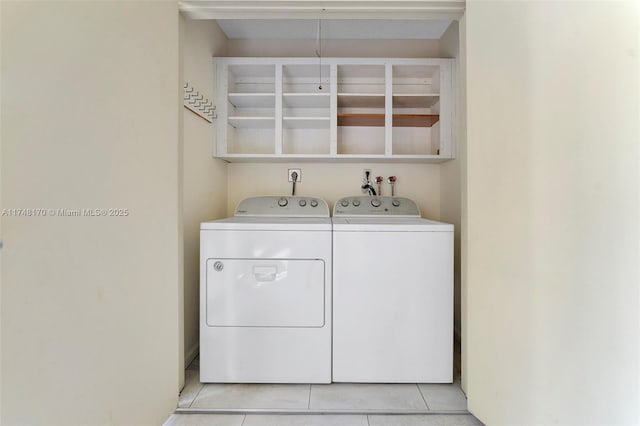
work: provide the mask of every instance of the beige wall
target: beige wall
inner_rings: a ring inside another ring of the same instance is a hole
[[[460,157],[464,152],[465,146],[464,121],[463,96],[464,87],[463,83],[464,70],[460,68],[459,47],[459,27],[458,22],[453,22],[443,36],[441,42],[441,56],[455,58],[456,62],[454,68],[456,87],[456,108],[454,122],[455,128],[454,139],[456,159],[443,163],[440,168],[441,178],[440,176],[441,220],[455,225],[454,252],[454,327],[457,343],[460,339],[460,235],[461,215],[461,166],[462,162]],[[456,367],[459,366],[458,352],[456,350]]]
[[[183,195],[184,245],[184,307],[184,332],[185,360],[187,364],[197,355],[199,340],[199,228],[201,222],[226,216],[227,208],[227,172],[226,162],[212,158],[215,136],[214,126],[184,107],[183,109],[184,129],[183,133],[184,165],[183,169],[184,189]],[[214,21],[200,21],[181,18],[183,54],[184,80],[209,99],[213,99],[215,84],[212,56],[225,56],[227,38]]]
[[[179,97],[177,4],[172,2],[2,2],[1,40],[2,208],[121,208],[130,210],[127,217],[1,217],[4,245],[2,250],[1,399],[2,425],[100,424],[159,425],[175,407],[178,390],[179,292],[181,279],[178,251],[182,237],[179,219],[178,132]]]
[[[586,425],[640,424],[639,385],[640,374],[639,201],[639,120],[638,7],[637,2],[498,2],[467,2],[466,18],[468,119],[467,238],[468,253],[467,388],[469,410],[489,425]]]
[[[467,140],[467,116],[468,112],[467,103],[467,76],[466,17],[464,16],[458,21],[459,33],[459,44],[457,70],[458,98],[456,109],[458,131],[457,136],[457,146],[456,157],[459,161],[460,173],[460,195],[460,224],[459,228],[460,238],[459,255],[460,268],[459,272],[460,286],[460,339],[461,347],[460,357],[461,383],[462,389],[466,391],[468,360],[468,342],[467,337],[468,325],[468,267],[468,251],[467,224],[468,210],[467,183],[468,179],[467,170],[467,159],[468,155]]]
[[[380,175],[385,178],[392,175],[397,175],[396,195],[414,199],[421,209],[423,216],[437,220],[440,216],[440,174],[438,165],[420,164],[375,164],[371,163],[353,164],[319,163],[287,163],[269,164],[233,163],[228,165],[228,214],[233,214],[238,202],[249,196],[291,194],[291,184],[287,180],[288,168],[300,168],[302,172],[302,181],[297,184],[296,195],[315,196],[325,199],[331,206],[339,198],[352,195],[362,195],[360,188],[364,168],[371,169],[373,177]],[[383,187],[383,194],[390,195],[389,185],[385,183]]]

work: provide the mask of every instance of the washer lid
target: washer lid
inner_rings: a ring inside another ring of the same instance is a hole
[[[200,230],[255,230],[278,231],[331,231],[332,227],[331,219],[328,217],[271,217],[267,216],[263,217],[251,216],[235,216],[235,217],[205,222],[201,223]]]
[[[396,217],[333,217],[333,232],[339,232],[343,231],[348,232],[453,232],[455,226],[447,223],[418,218]]]

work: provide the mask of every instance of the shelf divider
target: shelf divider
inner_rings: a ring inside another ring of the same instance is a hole
[[[336,156],[338,151],[337,135],[338,119],[338,91],[337,64],[331,64],[330,67],[330,145],[329,150],[330,156]]]
[[[390,63],[385,63],[385,115],[384,119],[385,133],[385,155],[392,155],[393,149],[393,127],[394,123],[393,114],[393,65]]]
[[[283,107],[283,64],[276,64],[275,71],[275,133],[274,137],[275,149],[275,155],[282,155],[283,151]]]

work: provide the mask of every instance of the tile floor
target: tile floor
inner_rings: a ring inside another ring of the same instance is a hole
[[[173,414],[162,426],[485,426],[470,414],[437,414],[415,415],[317,415],[291,414],[283,415],[261,414]]]
[[[315,426],[453,426],[482,425],[478,420],[466,411],[466,398],[459,385],[459,380],[451,384],[361,384],[337,383],[324,385],[296,384],[203,384],[199,382],[199,365],[197,357],[186,371],[186,384],[180,396],[178,408],[163,426],[282,426],[286,425]],[[243,412],[255,410],[263,412],[249,415]]]

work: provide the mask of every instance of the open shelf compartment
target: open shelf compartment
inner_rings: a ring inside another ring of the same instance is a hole
[[[430,155],[437,156],[440,152],[440,82],[441,70],[439,65],[398,64],[392,66],[392,100],[393,126],[391,132],[391,155],[401,155],[406,156],[417,155],[426,156]]]

